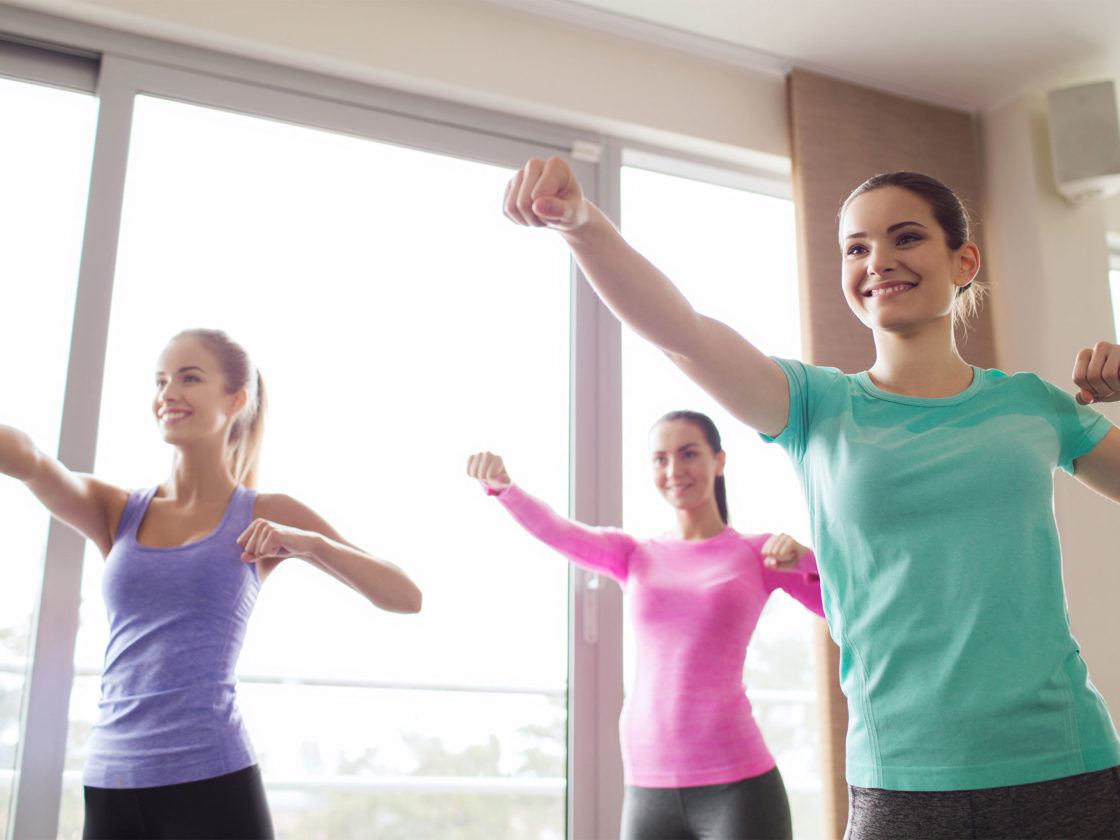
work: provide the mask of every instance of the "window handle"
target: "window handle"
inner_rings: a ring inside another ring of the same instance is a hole
[[[598,595],[600,587],[600,574],[584,571],[583,602],[583,637],[585,642],[589,644],[596,644],[598,637]]]

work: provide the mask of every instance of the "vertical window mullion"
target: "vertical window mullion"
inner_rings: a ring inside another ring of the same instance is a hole
[[[617,835],[622,797],[621,760],[618,743],[618,717],[622,701],[621,593],[616,585],[574,567],[571,575],[569,757],[569,838]],[[621,362],[620,325],[573,265],[573,352],[572,497],[571,514],[581,521],[601,525],[618,525],[621,521]],[[606,144],[596,168],[576,163],[576,171],[588,194],[611,219],[617,222],[621,156],[615,144]]]
[[[89,471],[93,468],[114,269],[134,92],[126,79],[114,72],[111,60],[103,62],[98,86],[99,110],[59,444],[59,458],[72,470]],[[73,652],[77,632],[84,540],[58,521],[52,521],[48,535],[42,587],[33,630],[32,659],[25,696],[16,793],[9,828],[10,837],[51,837],[56,835],[66,744],[69,697],[73,676]]]

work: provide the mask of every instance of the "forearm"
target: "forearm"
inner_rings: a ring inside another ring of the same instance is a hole
[[[422,595],[419,589],[405,573],[395,565],[378,559],[360,550],[317,533],[304,557],[309,561],[319,566],[363,595],[375,605],[387,611],[413,614],[421,609]]]
[[[598,295],[616,316],[642,337],[667,352],[688,356],[702,319],[682,294],[664,274],[626,242],[620,233],[598,208],[591,205],[589,221],[577,230],[562,233],[581,268]]]
[[[603,573],[621,582],[626,580],[628,560],[633,544],[629,537],[616,530],[593,527],[561,516],[545,503],[515,485],[511,485],[496,496],[519,525],[534,537],[562,554],[576,564],[591,571]]]

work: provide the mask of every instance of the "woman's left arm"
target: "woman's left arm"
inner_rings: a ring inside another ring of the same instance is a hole
[[[1112,501],[1120,503],[1120,428],[1113,427],[1107,434],[1090,452],[1074,461],[1075,477],[1084,484]]]
[[[242,561],[256,562],[262,581],[283,559],[299,556],[356,590],[381,609],[403,613],[415,613],[421,609],[422,592],[403,571],[392,563],[378,559],[342,538],[326,520],[297,500],[283,494],[262,494],[257,497],[253,520],[237,541],[243,548]]]
[[[1076,356],[1072,379],[1079,389],[1077,400],[1081,405],[1120,401],[1120,345],[1101,340],[1092,348],[1082,349]],[[1120,430],[1114,427],[1092,450],[1074,461],[1075,475],[1082,483],[1109,499],[1120,503]]]

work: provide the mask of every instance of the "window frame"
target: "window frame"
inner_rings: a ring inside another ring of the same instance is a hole
[[[583,130],[90,25],[4,5],[6,31],[0,31],[0,76],[95,93],[100,101],[58,455],[73,470],[93,469],[134,98],[142,93],[500,165],[517,166],[530,156],[562,155],[575,167],[588,194],[616,224],[620,217],[620,177],[624,163],[786,198],[791,196],[788,174],[633,143]],[[623,792],[617,720],[622,704],[622,598],[616,587],[600,587],[596,576],[573,567],[569,577],[567,837],[609,836],[617,832]],[[52,519],[47,541],[41,593],[34,620],[9,837],[57,835],[78,622],[84,541]],[[570,412],[570,514],[591,524],[618,525],[622,521],[621,327],[572,262]]]

